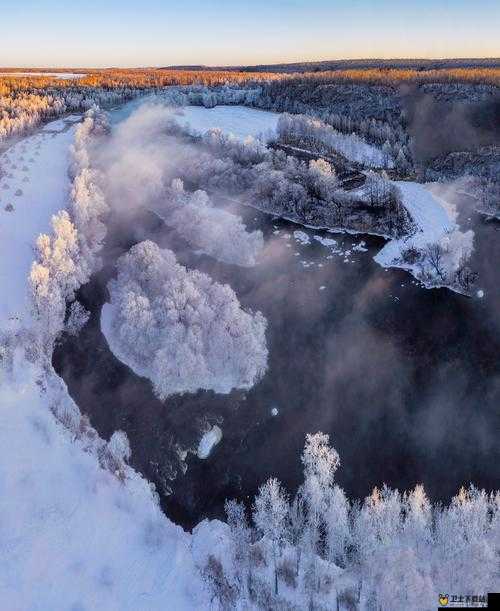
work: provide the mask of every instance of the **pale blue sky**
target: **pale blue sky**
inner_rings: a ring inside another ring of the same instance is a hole
[[[100,67],[107,66],[154,66],[176,64],[230,65],[345,58],[386,57],[500,57],[500,0],[256,0],[244,2],[236,0],[135,0],[0,0],[0,66]]]

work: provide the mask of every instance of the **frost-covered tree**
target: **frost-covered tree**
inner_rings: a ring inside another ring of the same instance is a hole
[[[301,487],[299,488],[290,505],[289,516],[288,537],[291,544],[295,548],[296,566],[296,576],[299,575],[301,557],[305,541],[307,520],[306,515],[306,509]]]
[[[124,431],[118,430],[113,433],[107,445],[109,450],[111,454],[115,460],[124,462],[129,460],[131,455],[131,451],[130,446],[127,435]]]
[[[272,547],[273,562],[274,568],[274,588],[275,594],[278,594],[278,576],[277,563],[286,534],[287,517],[289,509],[289,505],[287,496],[277,479],[271,477],[267,482],[260,487],[254,503],[253,512],[253,520],[259,533],[269,541]]]
[[[230,530],[232,547],[233,560],[233,564],[240,589],[250,591],[252,587],[252,571],[250,559],[251,529],[247,519],[244,505],[234,500],[227,500],[224,505],[226,516],[226,520]]]
[[[326,534],[326,542],[327,556],[329,560],[338,566],[346,567],[348,550],[351,543],[351,538],[349,516],[350,506],[343,490],[335,484],[328,494],[327,503],[324,518]]]
[[[340,459],[336,450],[329,446],[329,435],[320,432],[315,434],[307,434],[303,453],[301,458],[304,469],[304,482],[303,486],[304,496],[308,510],[309,521],[318,526],[327,506],[329,494],[333,483],[334,475],[340,463]]]
[[[80,302],[75,300],[70,306],[69,311],[68,317],[65,324],[65,328],[66,332],[72,335],[76,336],[87,323],[90,317],[90,313],[86,309]]]
[[[29,282],[34,314],[41,334],[44,338],[42,343],[49,350],[55,337],[63,329],[65,313],[65,304],[67,300],[73,299],[75,291],[86,278],[85,274],[80,265],[80,254],[77,237],[77,232],[66,211],[62,211],[52,217],[53,232],[51,236],[42,233],[37,239],[35,251],[37,256],[31,267]]]

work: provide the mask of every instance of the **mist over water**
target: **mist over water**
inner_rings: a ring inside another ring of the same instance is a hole
[[[448,499],[463,484],[473,482],[480,487],[497,488],[500,450],[494,436],[500,425],[500,297],[496,264],[500,258],[498,225],[482,223],[465,196],[456,194],[461,227],[475,229],[474,263],[485,299],[465,298],[444,289],[424,290],[403,271],[382,269],[371,259],[384,243],[381,239],[334,235],[305,230],[235,203],[229,211],[244,219],[248,231],[262,230],[265,242],[259,265],[241,268],[197,253],[174,231],[135,204],[143,199],[139,182],[135,184],[112,164],[107,167],[122,177],[116,200],[127,206],[126,223],[116,219],[108,237],[105,269],[81,290],[80,298],[93,316],[78,338],[65,338],[54,354],[54,362],[75,400],[101,435],[108,438],[116,428],[125,430],[132,446],[131,463],[159,487],[164,509],[179,522],[189,527],[204,517],[220,515],[225,497],[248,498],[268,476],[277,476],[292,491],[301,483],[300,455],[306,432],[326,431],[342,459],[337,480],[350,496],[361,498],[382,482],[402,490],[422,481],[432,499]],[[163,404],[154,396],[150,382],[136,375],[113,357],[99,328],[99,312],[106,298],[106,283],[114,273],[114,260],[134,242],[147,238],[173,250],[181,264],[207,273],[216,281],[231,285],[243,307],[261,311],[268,320],[269,369],[262,381],[249,391],[219,395],[209,392],[170,397]],[[142,147],[144,162],[136,155],[130,165],[139,174],[147,159],[159,161],[147,166],[146,190],[154,196],[155,167],[172,167],[172,159],[163,159],[163,145],[153,141]],[[194,453],[203,430],[218,422],[224,437],[206,461],[199,460]],[[336,238],[339,253],[335,254],[312,238],[311,244],[301,244],[292,236],[296,229]],[[364,238],[369,252],[351,251]],[[226,201],[214,201],[215,205],[228,207]]]

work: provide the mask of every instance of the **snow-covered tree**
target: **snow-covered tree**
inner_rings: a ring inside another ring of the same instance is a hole
[[[234,570],[240,587],[240,592],[246,588],[250,592],[252,585],[252,572],[250,560],[251,530],[247,519],[244,505],[234,500],[229,500],[225,502],[226,520],[230,530],[232,547],[233,561]]]
[[[65,329],[68,334],[76,336],[86,324],[90,317],[90,313],[86,309],[80,302],[75,300],[70,306],[69,310],[69,314],[67,320],[65,324]]]
[[[327,503],[324,518],[326,533],[326,540],[327,556],[329,560],[338,566],[344,567],[347,562],[347,553],[351,540],[349,517],[350,506],[343,490],[335,484],[328,494]]]
[[[319,432],[315,434],[307,434],[303,453],[301,458],[304,469],[304,496],[308,509],[309,521],[319,525],[320,520],[326,509],[330,490],[332,486],[335,473],[340,463],[340,459],[336,450],[329,446],[329,435]]]
[[[278,558],[281,552],[281,548],[285,540],[287,520],[289,505],[287,496],[277,479],[271,477],[267,482],[260,487],[254,503],[253,512],[253,520],[257,529],[270,543],[272,547],[274,570],[274,588],[275,594],[278,594],[278,573],[277,566]]]
[[[118,430],[113,433],[107,445],[109,450],[111,454],[115,460],[124,462],[129,460],[131,455],[131,451],[130,446],[127,435],[124,431]]]
[[[289,514],[288,538],[295,550],[296,562],[296,576],[299,575],[301,556],[305,541],[307,520],[306,517],[306,509],[301,487],[299,488],[290,505]]]

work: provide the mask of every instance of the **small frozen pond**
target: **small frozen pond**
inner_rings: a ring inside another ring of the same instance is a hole
[[[227,133],[243,139],[249,136],[256,137],[260,135],[268,137],[275,132],[280,115],[280,113],[271,112],[237,105],[235,106],[220,106],[210,109],[201,106],[171,107],[177,121],[182,125],[187,123],[196,131],[203,132],[213,128],[218,128]],[[114,109],[110,113],[111,124],[115,125],[125,120],[142,105],[149,102],[153,104],[162,103],[162,98],[154,95],[149,95],[136,98]]]
[[[181,109],[178,119],[180,123],[188,122],[196,131],[204,131],[214,128],[218,128],[239,138],[254,137],[261,135],[265,137],[275,133],[280,113],[271,112],[242,106],[220,106],[210,109],[199,106],[189,106]]]

